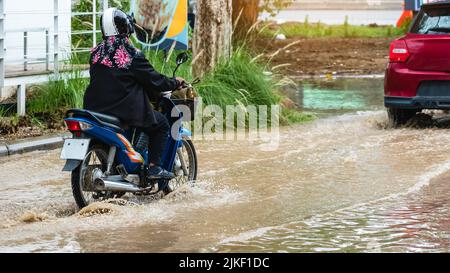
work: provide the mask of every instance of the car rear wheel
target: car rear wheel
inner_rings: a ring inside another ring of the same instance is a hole
[[[388,108],[388,112],[389,124],[392,127],[396,128],[405,125],[410,119],[414,117],[419,110],[415,109],[406,109]]]

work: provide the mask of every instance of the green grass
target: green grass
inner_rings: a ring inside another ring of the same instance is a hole
[[[177,52],[179,51],[170,51],[166,54],[162,51],[144,51],[147,58],[156,71],[168,76],[171,77],[176,66],[176,59],[177,55],[183,51]],[[192,80],[192,75],[190,71],[191,65],[189,61],[188,63],[181,65],[177,72],[177,76],[182,77],[188,80]]]
[[[228,105],[268,105],[280,104],[281,96],[275,92],[278,88],[278,82],[272,78],[264,75],[265,65],[261,64],[254,60],[252,56],[248,54],[244,48],[238,48],[234,53],[230,61],[219,63],[213,72],[207,75],[199,86],[199,92],[204,102],[208,105],[218,105],[224,108]]]
[[[348,38],[391,38],[403,35],[407,29],[407,26],[399,28],[393,26],[363,25],[349,25],[347,19],[342,25],[328,25],[320,23],[310,24],[307,19],[304,23],[287,23],[279,25],[267,25],[261,33],[264,36],[269,37],[273,37],[278,34],[284,34],[287,38],[300,37],[310,38],[325,37]]]
[[[11,110],[10,108],[12,107],[7,107],[3,105],[0,105],[0,118],[10,116]]]
[[[286,125],[298,123],[303,123],[312,121],[316,119],[316,116],[312,114],[307,113],[303,113],[292,109],[288,109],[284,108],[282,110],[280,122],[282,125]]]
[[[80,70],[73,70],[65,79],[61,78],[52,78],[47,84],[36,86],[33,91],[33,94],[27,102],[27,113],[32,116],[42,114],[55,114],[71,108],[82,108],[84,94],[90,79],[82,77]]]

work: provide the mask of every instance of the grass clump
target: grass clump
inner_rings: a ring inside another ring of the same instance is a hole
[[[219,63],[215,69],[204,78],[199,86],[199,92],[206,105],[217,105],[224,109],[228,105],[267,105],[267,106],[279,104],[282,97],[275,92],[278,89],[277,82],[265,75],[265,67],[254,60],[248,52],[242,48],[238,48],[234,53],[229,61],[223,61]]]
[[[0,135],[16,134],[21,131],[26,136],[31,136],[40,135],[39,131],[48,130],[58,130],[64,127],[63,119],[67,110],[73,108],[82,108],[84,93],[89,82],[89,79],[84,77],[81,70],[76,69],[62,77],[62,76],[50,78],[48,83],[32,86],[27,89],[28,96],[26,109],[27,115],[23,117],[16,116],[15,107],[10,106],[11,109],[0,107]]]
[[[303,123],[312,121],[316,119],[316,116],[312,114],[308,113],[303,113],[298,111],[294,109],[282,108],[280,123],[283,125],[286,125],[298,123]]]
[[[0,105],[0,118],[5,117],[6,117],[10,116],[13,111],[13,108],[15,108],[11,105]]]
[[[287,23],[279,25],[270,25],[263,30],[261,34],[265,37],[273,37],[278,34],[283,34],[289,38],[297,37],[314,38],[323,37],[346,38],[392,38],[400,36],[404,34],[406,28],[399,28],[392,26],[364,25],[350,25],[348,22],[348,17],[342,25],[328,25],[321,23],[309,23],[306,19],[304,23]]]
[[[84,76],[82,70],[74,69],[70,73],[60,76],[52,78],[46,84],[34,86],[30,91],[31,94],[27,101],[27,116],[20,118],[27,124],[37,126],[43,130],[48,129],[60,129],[64,127],[63,119],[68,109],[83,107],[83,99],[85,91],[89,83],[89,79]]]
[[[49,82],[43,85],[36,86],[33,91],[33,94],[28,101],[27,108],[27,113],[31,115],[41,114],[43,113],[52,114],[73,108],[82,108],[84,93],[89,83],[89,79],[84,77],[81,70],[73,70],[65,77],[60,76],[56,78],[52,78]]]

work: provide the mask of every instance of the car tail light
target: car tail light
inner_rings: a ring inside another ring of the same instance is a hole
[[[390,50],[390,62],[397,63],[403,63],[407,61],[410,56],[409,50],[408,50],[406,42],[403,40],[396,40],[391,43]]]
[[[67,126],[69,131],[73,132],[77,132],[84,131],[91,129],[93,126],[87,123],[81,122],[80,121],[66,120],[65,122]]]

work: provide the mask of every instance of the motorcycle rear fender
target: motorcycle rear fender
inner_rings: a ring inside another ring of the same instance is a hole
[[[82,161],[78,160],[67,160],[65,165],[62,171],[65,172],[72,172],[77,168],[79,167]]]

